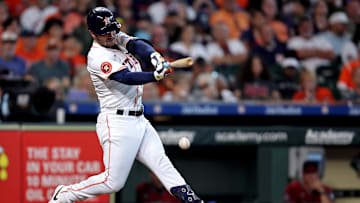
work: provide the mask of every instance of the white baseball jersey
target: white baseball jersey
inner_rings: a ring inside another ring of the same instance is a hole
[[[87,68],[89,72],[99,99],[101,110],[102,112],[109,110],[120,109],[139,110],[142,105],[143,85],[128,85],[112,80],[108,79],[111,74],[126,68],[132,72],[141,72],[142,70],[139,61],[130,53],[126,49],[127,42],[133,38],[120,31],[117,37],[116,43],[120,50],[103,47],[95,42],[93,44],[88,54],[88,64]]]

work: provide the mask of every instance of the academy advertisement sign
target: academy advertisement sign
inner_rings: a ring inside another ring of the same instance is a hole
[[[233,131],[227,132],[216,132],[215,135],[215,141],[219,143],[254,143],[258,144],[267,143],[286,143],[288,140],[288,136],[287,132],[283,132],[279,131],[275,132],[246,132],[238,130],[234,132]]]
[[[163,126],[158,129],[159,135],[165,145],[176,145],[176,144],[180,138],[185,137],[189,139],[193,145],[264,145],[324,145],[335,146],[360,145],[360,129],[345,128],[341,129],[325,128],[298,127],[282,126],[273,126],[265,127],[261,126],[255,127],[236,127],[232,126],[216,127],[202,127],[198,126],[194,127],[175,127],[167,128]]]
[[[354,131],[336,130],[331,129],[323,130],[317,130],[309,129],[306,131],[305,140],[305,144],[318,145],[348,145],[352,144],[355,133]]]

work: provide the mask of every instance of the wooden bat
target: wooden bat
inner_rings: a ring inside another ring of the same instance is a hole
[[[188,58],[184,58],[176,60],[172,62],[170,62],[170,67],[175,68],[187,68],[192,66],[193,64],[194,63],[192,58],[190,57],[186,57]]]

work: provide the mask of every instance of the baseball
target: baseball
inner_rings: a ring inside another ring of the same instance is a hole
[[[178,144],[181,149],[186,150],[190,148],[190,140],[188,138],[184,137],[182,137],[181,139],[180,137]]]

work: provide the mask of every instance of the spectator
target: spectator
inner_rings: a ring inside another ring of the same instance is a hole
[[[271,25],[272,29],[273,29],[277,39],[281,42],[284,43],[289,39],[289,32],[287,26],[282,22],[278,20],[276,20],[276,18],[278,14],[278,9],[275,0],[262,0],[261,6],[261,10],[262,10],[265,16],[266,22]]]
[[[197,77],[194,85],[195,87],[193,91],[195,100],[197,101],[204,102],[215,101],[220,100],[220,93],[217,88],[216,80],[214,80],[213,76],[210,72],[206,72],[204,73],[200,73]]]
[[[245,9],[247,8],[249,4],[249,0],[237,0],[236,3],[237,1],[237,6],[241,8]],[[215,0],[216,4],[220,7],[221,7],[225,6],[222,4],[224,4],[224,0]]]
[[[20,26],[18,18],[12,17],[10,17],[4,21],[3,26],[3,31],[5,32],[7,31],[12,32],[18,35],[20,34],[21,27]]]
[[[169,45],[168,35],[166,29],[161,25],[154,25],[152,28],[151,37],[151,41],[154,47],[158,52],[162,53],[167,60],[171,61],[181,57],[181,55],[170,50],[168,45]]]
[[[329,65],[331,61],[335,58],[335,53],[332,48],[332,45],[328,41],[321,37],[313,36],[313,24],[310,18],[305,17],[300,20],[297,28],[298,36],[293,37],[288,41],[287,45],[287,49],[295,51],[296,56],[300,59],[300,61],[304,67],[308,70],[315,72],[318,66],[322,66]]]
[[[286,58],[282,61],[281,68],[282,66],[282,71],[280,76],[281,77],[276,80],[277,91],[278,90],[280,94],[282,99],[289,100],[291,100],[293,96],[299,89],[298,76],[298,72],[300,68],[300,65],[297,59],[292,57],[290,58]]]
[[[37,39],[38,39],[34,32],[32,31],[24,30],[21,32],[21,36],[18,40],[16,48],[16,55],[17,55],[24,58],[26,62],[26,66],[28,70],[34,63],[39,61],[45,56],[45,52],[44,52],[40,50],[36,47]]]
[[[350,92],[349,97],[346,98],[346,99],[354,101],[357,103],[359,103],[360,101],[360,68],[356,68],[353,72],[352,76],[352,80],[354,85],[353,91]]]
[[[274,34],[272,27],[268,24],[264,24],[261,28],[260,31],[260,35],[262,43],[256,46],[255,47],[252,51],[255,54],[260,56],[264,62],[268,64],[270,69],[271,68],[281,62],[283,60],[286,50],[286,44],[279,42]]]
[[[345,10],[346,14],[349,19],[349,23],[348,24],[347,29],[351,36],[353,36],[357,29],[359,29],[358,25],[360,24],[360,2],[357,0],[349,0],[346,5]]]
[[[5,1],[7,4],[11,15],[14,16],[19,16],[28,5],[29,3],[28,1],[18,0],[5,0]]]
[[[74,76],[76,74],[77,70],[83,68],[86,64],[86,60],[85,56],[81,55],[82,47],[79,41],[72,35],[68,35],[64,37],[62,49],[60,56],[61,59],[67,62],[70,66],[70,76]]]
[[[81,43],[82,47],[82,51],[81,54],[85,56],[86,56],[92,45],[93,40],[89,32],[88,31],[87,24],[84,22],[86,22],[86,18],[87,12],[86,14],[82,13],[82,20],[80,25],[74,29],[73,35],[75,36],[77,40]]]
[[[288,34],[292,37],[295,33],[296,26],[300,19],[305,15],[306,15],[308,8],[309,10],[310,2],[301,0],[297,0],[293,1],[289,1],[283,2],[281,16],[283,16],[284,22],[288,27]]]
[[[49,20],[46,23],[42,34],[37,41],[37,49],[38,49],[45,52],[47,48],[47,46],[50,40],[61,42],[63,38],[63,22],[59,19],[54,18]]]
[[[49,77],[44,83],[44,87],[51,92],[53,92],[55,95],[55,100],[57,101],[61,101],[64,97],[64,89],[61,85],[61,83],[59,79],[55,77]]]
[[[60,81],[60,85],[66,90],[70,85],[70,78],[69,65],[64,61],[59,58],[61,47],[60,43],[55,40],[50,40],[47,46],[47,50],[45,58],[37,63],[33,64],[29,70],[27,78],[36,82],[41,86],[45,86],[45,82],[52,78],[56,78]]]
[[[162,203],[180,203],[180,201],[178,200],[170,194],[169,194],[155,174],[151,172],[149,172],[150,180],[150,182],[146,182],[139,184],[136,188],[136,203],[155,203],[153,202]]]
[[[337,83],[337,87],[340,91],[341,95],[345,98],[349,98],[349,94],[354,91],[355,85],[353,79],[355,74],[354,73],[356,69],[360,68],[360,60],[358,59],[356,60],[351,62],[344,65],[341,70],[339,78]]]
[[[212,34],[214,38],[214,42],[207,44],[207,50],[208,56],[213,64],[218,66],[231,65],[238,65],[242,63],[246,59],[247,55],[247,49],[241,41],[237,39],[231,39],[228,27],[223,23],[217,23],[212,26]]]
[[[223,1],[223,7],[219,10],[212,14],[210,21],[211,26],[215,26],[217,24],[221,23],[225,24],[228,28],[229,30],[229,34],[230,38],[234,39],[240,37],[242,32],[248,29],[249,29],[249,25],[250,21],[248,14],[245,11],[238,9],[236,0],[225,0],[227,1]]]
[[[186,24],[186,20],[185,19],[181,17],[180,12],[176,11],[178,10],[172,10],[174,11],[169,11],[168,14],[165,19],[163,25],[164,26],[166,30],[168,35],[168,39],[170,44],[173,43],[179,39],[180,37],[181,32],[183,28]]]
[[[115,10],[115,14],[120,20],[121,18],[122,26],[122,30],[125,32],[127,32],[135,26],[135,13],[133,12],[132,5],[132,1],[130,0],[116,0],[115,3],[116,7]]]
[[[90,76],[86,68],[86,66],[82,66],[82,68],[77,71],[73,79],[73,84],[69,90],[66,96],[66,99],[71,100],[75,100],[79,101],[80,100],[84,101],[89,100],[95,100],[96,98],[96,94],[93,87]]]
[[[184,72],[180,71],[173,73],[172,77],[173,85],[171,91],[167,91],[162,98],[162,100],[167,101],[188,101],[192,100],[190,93],[191,86],[188,75]]]
[[[193,4],[194,9],[196,12],[196,18],[194,22],[195,30],[196,36],[195,34],[196,42],[202,43],[205,47],[208,43],[212,41],[212,38],[210,32],[210,25],[209,20],[211,15],[215,10],[215,5],[211,2],[213,1],[195,0]]]
[[[204,0],[194,0],[192,3],[193,10],[198,14],[200,12],[205,12],[203,11],[207,12],[208,11],[210,15],[215,9],[216,9],[214,3],[215,2]],[[223,7],[222,5],[219,7]]]
[[[82,20],[82,16],[77,12],[75,11],[76,5],[76,1],[70,0],[58,0],[57,3],[58,11],[47,19],[53,18],[57,18],[62,20],[63,24],[63,32],[64,34],[68,34],[72,33],[74,29],[80,25]]]
[[[192,92],[196,100],[210,101],[213,100],[221,100],[225,102],[236,102],[236,98],[230,90],[229,90],[224,78],[216,72],[214,70],[213,66],[202,58],[198,58],[193,65],[193,69],[190,81],[192,88]]]
[[[42,31],[46,21],[47,21],[48,17],[57,13],[58,9],[58,8],[52,5],[50,5],[50,1],[48,0],[34,0],[32,5],[23,11],[23,12],[20,17],[20,21],[21,27],[27,30],[31,30],[38,34]]]
[[[3,24],[5,21],[5,20],[9,18],[9,11],[7,3],[3,1],[0,1],[0,35],[3,31]]]
[[[151,40],[156,50],[161,52],[162,54],[168,47],[168,36],[165,28],[161,25],[155,25],[152,27]]]
[[[321,33],[327,31],[328,27],[329,27],[328,20],[328,7],[325,1],[323,0],[319,0],[315,3],[312,18],[313,18],[314,26],[314,33]]]
[[[295,93],[294,97],[293,95],[293,100],[296,101],[304,103],[311,103],[326,102],[330,103],[334,102],[334,98],[331,92],[328,88],[324,87],[318,87],[317,84],[316,77],[312,72],[308,71],[304,71],[300,73],[300,82],[301,90]]]
[[[346,32],[346,27],[349,21],[348,18],[344,12],[335,12],[330,16],[329,20],[330,26],[330,30],[320,35],[322,37],[330,43],[335,54],[337,56],[341,57],[343,63],[346,63],[352,60],[355,60],[358,56],[357,50],[355,45],[352,43],[350,34]]]
[[[148,8],[148,12],[151,17],[153,23],[156,24],[161,24],[164,22],[165,18],[168,14],[167,11],[168,13],[169,8],[173,7],[175,6],[175,2],[172,0],[162,0],[151,4]]]
[[[355,44],[358,48],[359,47],[360,41],[360,2],[357,0],[352,0],[348,2],[345,9],[346,13],[350,20],[349,27],[348,25],[348,30],[352,35],[352,40]]]
[[[187,24],[182,30],[180,38],[180,40],[170,45],[170,49],[175,52],[177,52],[185,56],[190,56],[194,59],[201,57],[205,59],[208,59],[205,48],[203,45],[195,42],[195,33],[194,26],[190,24]]]
[[[95,7],[96,2],[89,0],[79,0],[77,1],[76,2],[76,6],[75,10],[81,15],[87,14],[87,11],[91,8]]]
[[[290,183],[285,190],[283,199],[283,203],[305,203],[309,202],[318,203],[330,203],[334,201],[334,195],[331,189],[327,186],[321,183],[319,175],[319,171],[318,162],[310,161],[306,161],[303,165],[302,176],[302,180],[298,180]]]
[[[12,32],[3,32],[1,35],[2,45],[1,43],[0,62],[0,78],[7,79],[21,79],[24,75],[26,73],[26,69],[25,60],[22,58],[15,55],[15,51],[17,39],[17,34]]]
[[[271,98],[278,99],[280,95],[274,88],[274,84],[271,80],[271,77],[268,68],[258,55],[251,55],[242,70],[238,72],[237,77],[237,85],[235,89],[235,95],[240,99],[269,99]]]
[[[355,68],[352,75],[352,80],[354,84],[354,87],[352,91],[350,91],[348,95],[345,99],[347,99],[355,102],[358,103],[360,102],[360,68]]]
[[[151,33],[152,25],[150,17],[147,13],[143,12],[141,13],[140,13],[137,21],[136,22],[136,30],[134,34],[135,37],[138,37],[142,39],[151,40]]]
[[[245,43],[246,43],[248,49],[251,50],[255,48],[256,46],[261,45],[262,45],[261,34],[260,36],[262,26],[265,24],[265,17],[261,11],[257,10],[253,10],[250,12],[251,16],[251,24],[250,28],[246,31],[242,33],[241,38],[241,40]]]
[[[161,0],[151,4],[148,9],[148,12],[151,17],[153,23],[156,24],[160,24],[164,23],[165,18],[169,15],[169,12],[177,12],[181,13],[182,18],[186,21],[187,20],[194,20],[195,18],[195,13],[193,9],[189,6],[184,5],[176,1],[172,0]]]

